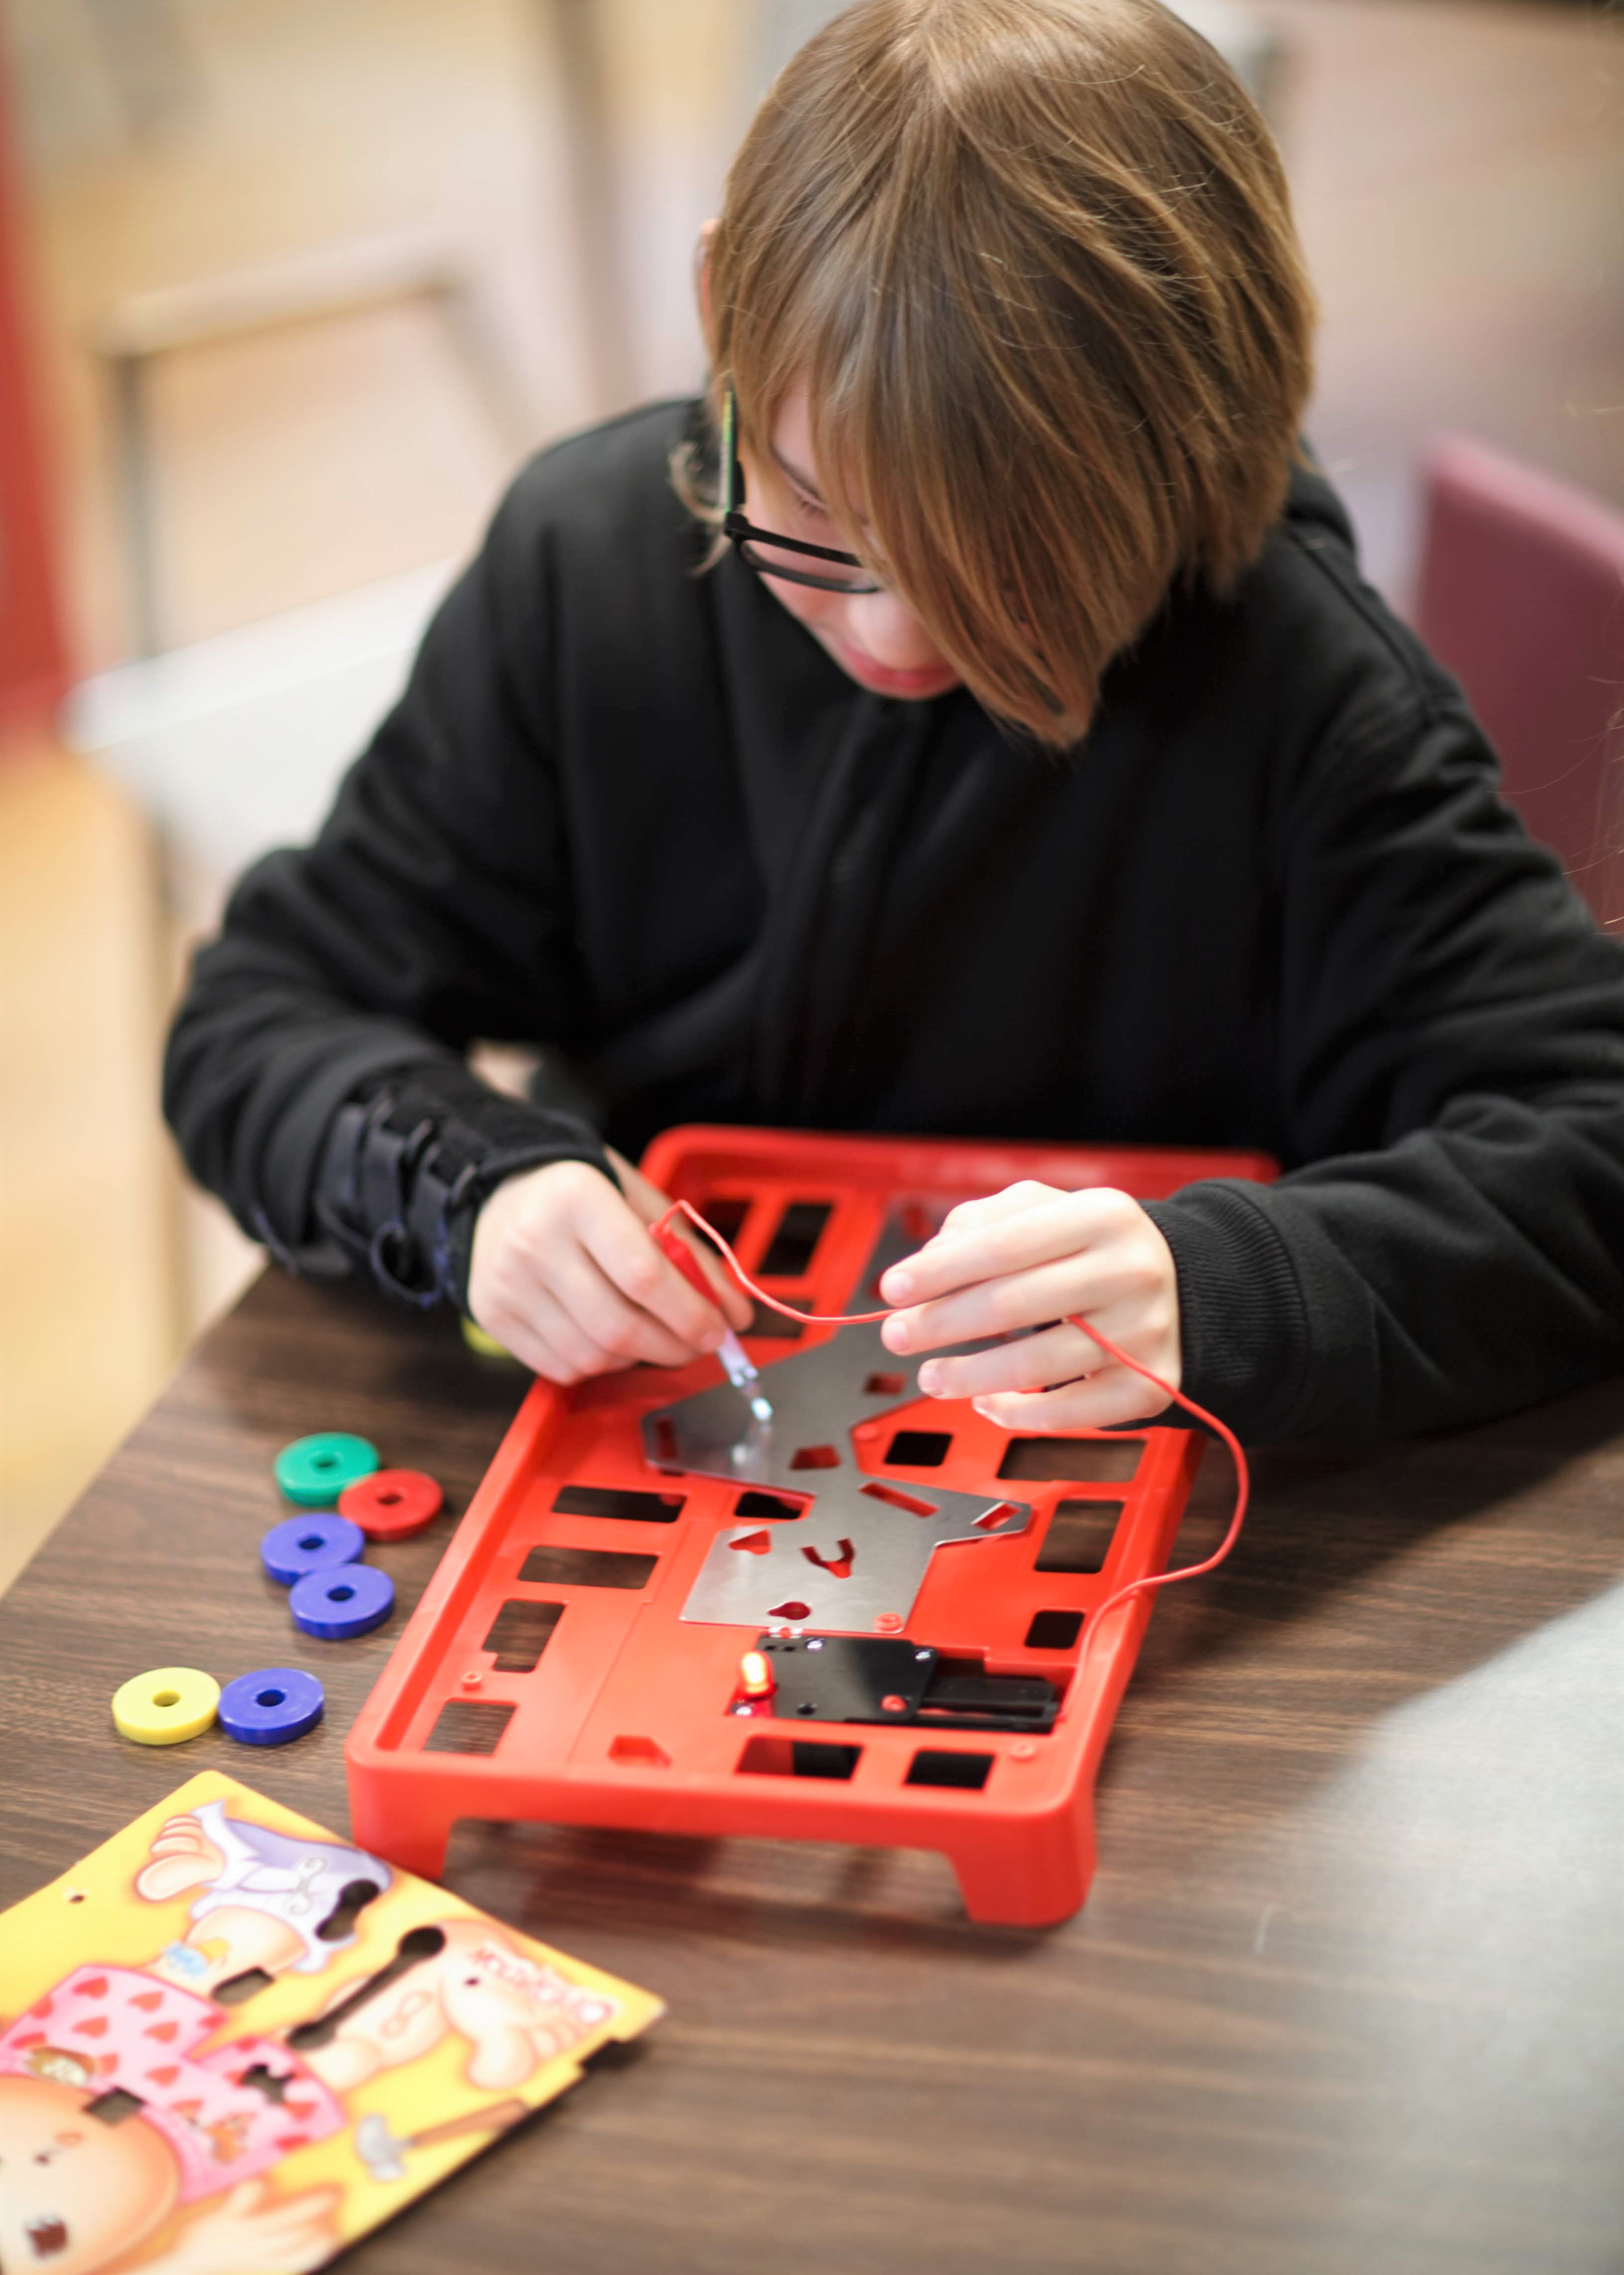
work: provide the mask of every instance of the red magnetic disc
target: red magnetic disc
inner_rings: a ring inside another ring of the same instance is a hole
[[[340,1513],[359,1526],[369,1538],[381,1539],[404,1538],[426,1527],[440,1511],[443,1499],[442,1486],[427,1474],[400,1469],[377,1470],[344,1489],[339,1497]]]

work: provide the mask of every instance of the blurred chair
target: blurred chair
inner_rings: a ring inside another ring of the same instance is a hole
[[[108,313],[88,343],[111,377],[116,455],[137,652],[150,658],[162,650],[155,533],[154,463],[147,402],[149,367],[161,357],[288,324],[347,316],[399,300],[421,299],[438,315],[497,435],[517,455],[533,443],[533,415],[496,334],[483,317],[465,248],[442,231],[421,231],[376,241],[336,245],[262,268],[132,296]]]
[[[443,561],[143,661],[123,665],[78,684],[61,722],[65,741],[118,782],[157,827],[169,906],[188,931],[212,928],[231,881],[249,862],[275,845],[302,842],[315,833],[344,769],[403,689],[418,643],[457,564]]]
[[[1501,760],[1503,791],[1532,835],[1553,849],[1602,925],[1624,927],[1624,514],[1469,440],[1450,436],[1436,445],[1425,465],[1423,556],[1416,615],[1416,629],[1439,659],[1459,678]]]

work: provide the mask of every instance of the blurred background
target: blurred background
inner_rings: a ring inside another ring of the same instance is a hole
[[[267,845],[308,834],[341,767],[398,685],[422,621],[523,455],[576,427],[650,396],[693,389],[703,367],[691,304],[691,250],[755,99],[797,42],[835,10],[820,0],[5,0],[0,59],[0,1588],[148,1403],[200,1326],[235,1296],[259,1261],[213,1206],[185,1191],[155,1111],[159,1041],[190,941],[212,923],[233,872]],[[1624,505],[1624,15],[1575,0],[1189,0],[1184,9],[1249,79],[1280,137],[1325,317],[1311,436],[1353,509],[1370,578],[1401,609],[1415,601],[1427,449],[1446,430],[1472,435],[1617,513]]]

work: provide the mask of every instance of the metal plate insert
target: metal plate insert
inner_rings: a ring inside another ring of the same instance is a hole
[[[760,1386],[774,1409],[771,1425],[756,1424],[740,1394],[727,1382],[647,1413],[641,1423],[646,1456],[657,1470],[698,1474],[812,1500],[803,1517],[770,1525],[742,1524],[717,1535],[684,1608],[684,1621],[764,1628],[774,1624],[862,1633],[906,1625],[936,1548],[1021,1532],[1031,1523],[1031,1505],[1006,1496],[956,1492],[910,1478],[905,1485],[872,1476],[857,1466],[850,1428],[895,1406],[899,1362],[884,1346],[876,1323],[844,1328],[827,1341],[769,1364]],[[888,1224],[848,1300],[857,1301],[888,1266],[918,1243],[893,1221]],[[918,1394],[910,1368],[903,1379],[905,1398]]]

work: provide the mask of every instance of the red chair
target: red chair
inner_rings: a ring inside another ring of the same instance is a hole
[[[1464,438],[1446,438],[1434,448],[1426,464],[1424,547],[1415,621],[1428,646],[1461,682],[1502,761],[1502,789],[1532,835],[1553,848],[1602,925],[1624,927],[1624,514]]]

